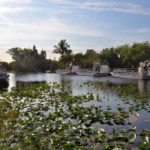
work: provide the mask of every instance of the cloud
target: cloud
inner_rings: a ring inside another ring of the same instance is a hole
[[[136,32],[141,33],[145,33],[150,32],[150,29],[146,28],[139,28],[141,29],[137,29]]]
[[[84,27],[80,26],[72,25],[70,25],[63,21],[55,18],[50,19],[29,21],[31,22],[29,23],[21,23],[10,21],[12,23],[5,26],[0,27],[0,34],[1,32],[0,40],[7,40],[11,41],[17,40],[15,41],[26,40],[47,40],[51,39],[54,40],[64,36],[71,35],[89,36],[92,37],[104,37],[106,36],[102,33],[98,31],[94,30],[92,31],[91,29],[90,31]]]
[[[28,7],[0,7],[0,14],[12,13],[16,13],[29,10],[32,10],[32,8]]]
[[[64,21],[56,18],[50,18],[48,19],[39,19],[30,21],[30,23],[24,23],[16,22],[12,20],[6,20],[6,24],[4,26],[0,26],[0,34],[1,32],[0,41],[1,49],[7,49],[7,50],[12,47],[20,46],[23,47],[27,47],[32,46],[32,45],[37,43],[37,46],[38,44],[41,49],[41,47],[46,48],[51,45],[50,42],[53,41],[52,43],[57,44],[58,40],[74,36],[77,36],[78,38],[82,37],[86,38],[87,37],[91,37],[89,38],[96,37],[100,38],[102,37],[106,37],[107,36],[103,33],[99,31],[94,30],[90,30],[87,28],[81,25],[71,25]],[[83,46],[83,45],[79,48],[85,47],[88,45],[94,45],[93,43],[91,44],[90,43]],[[52,47],[50,51],[52,52]]]
[[[137,33],[142,33],[140,34],[145,33],[143,34],[148,33],[150,32],[150,29],[148,28],[139,28],[135,29],[127,30],[124,32],[130,33],[134,33],[132,32]]]
[[[23,5],[26,4],[31,4],[32,2],[32,0],[0,0],[0,15],[9,13],[13,14],[11,13],[17,13],[23,11],[31,10],[34,8],[27,6],[29,5]]]
[[[28,4],[32,2],[32,0],[1,0],[0,3],[0,5],[3,5],[11,3],[12,5],[12,3],[21,4]]]
[[[0,32],[1,34],[0,39],[0,43],[1,49],[7,49],[7,50],[12,47],[30,47],[34,44],[36,44],[41,48],[48,49],[47,47],[49,47],[49,48],[49,52],[52,52],[52,47],[51,49],[50,46],[54,46],[52,45],[57,44],[58,40],[63,39],[70,39],[70,37],[74,37],[74,36],[78,37],[79,41],[84,38],[84,39],[88,37],[91,38],[95,37],[100,38],[107,38],[105,34],[99,31],[93,30],[89,30],[89,29],[82,26],[71,25],[62,20],[55,18],[50,18],[48,19],[42,19],[30,21],[30,23],[23,23],[17,22],[10,20],[11,24],[5,24],[4,26],[0,26]],[[89,46],[85,45],[80,45],[80,50],[84,47],[88,47],[92,46],[96,42],[89,42]],[[48,53],[48,56],[51,57],[54,55]]]
[[[146,15],[150,15],[150,8],[145,8],[138,4],[133,3],[121,2],[112,2],[100,1],[102,2],[91,0],[93,1],[82,2],[78,2],[66,0],[50,0],[50,2],[62,5],[67,5],[73,7],[75,7],[79,9],[82,9],[94,11],[113,11],[126,13],[130,13]]]
[[[115,41],[123,43],[129,41],[140,41],[149,37],[144,36],[150,30],[147,28],[143,28],[135,29],[126,33],[126,31],[121,31],[119,27],[117,31],[111,29],[111,25],[109,24],[109,28],[103,26],[108,23],[103,22],[103,18],[95,23],[95,22],[85,25],[84,17],[80,24],[80,18],[74,18],[74,12],[78,13],[84,16],[86,12],[102,12],[102,11],[130,13],[137,14],[150,15],[150,9],[142,6],[138,4],[123,2],[119,2],[117,3],[113,1],[95,0],[42,0],[44,1],[36,0],[0,0],[0,34],[1,32],[0,41],[0,45],[1,49],[6,49],[17,46],[26,47],[33,46],[31,45],[36,44],[40,47],[46,48],[52,46],[58,42],[59,40],[64,38],[69,39],[73,42],[72,47],[79,51],[88,47],[98,49],[100,44],[103,48],[106,45],[112,45]],[[132,35],[138,33],[142,34],[140,36]],[[64,13],[69,13],[69,15],[64,15]]]
[[[2,24],[6,25],[4,24],[9,24],[10,26],[11,22],[8,18],[3,15],[0,15],[0,26]]]

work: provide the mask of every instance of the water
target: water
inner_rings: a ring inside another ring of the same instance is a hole
[[[48,73],[37,73],[19,74],[20,75],[12,74],[13,73],[9,74],[9,85],[7,89],[9,91],[10,91],[12,87],[23,87],[27,86],[32,83],[45,83],[56,82],[60,83],[69,82],[71,85],[72,90],[77,94],[80,94],[80,92],[84,92],[82,91],[80,91],[76,88],[75,88],[77,84],[81,84],[85,82],[88,82],[96,84],[97,82],[102,81],[110,81],[112,84],[117,85],[131,84],[137,86],[138,88],[139,93],[142,95],[146,92],[146,93],[150,94],[150,89],[148,88],[150,85],[150,80],[137,80],[129,79],[115,78],[110,76],[106,77],[101,77],[83,76],[79,76],[63,75]],[[88,89],[83,88],[84,91],[85,91]]]
[[[32,139],[39,140],[40,142],[36,141],[37,145],[40,144],[43,135],[45,136],[51,128],[56,130],[60,128],[58,127],[54,128],[55,122],[63,117],[63,120],[60,124],[63,128],[64,133],[72,133],[68,138],[69,139],[75,136],[80,136],[80,140],[85,138],[82,134],[89,135],[87,137],[92,139],[97,133],[93,132],[96,131],[100,128],[104,128],[107,133],[108,137],[112,137],[113,132],[120,130],[117,129],[127,129],[125,134],[127,135],[128,131],[131,126],[135,126],[137,135],[144,129],[150,129],[149,122],[150,124],[150,81],[138,80],[133,80],[126,79],[114,78],[110,76],[106,77],[78,76],[65,75],[46,73],[11,74],[9,76],[9,84],[7,88],[2,89],[3,91],[1,92],[2,96],[6,94],[6,98],[1,100],[1,114],[0,121],[3,121],[0,125],[0,145],[1,147],[10,142],[12,147],[23,141],[27,139]],[[58,90],[62,95],[65,90],[60,86],[61,88],[56,89],[58,100],[55,96],[51,99],[46,92],[43,97],[32,96],[33,92],[37,95],[45,90],[49,91],[51,88],[49,85],[48,88],[44,85],[44,90],[40,91],[24,90],[23,92],[19,93],[17,89],[16,93],[12,97],[14,96],[12,103],[15,109],[10,109],[8,104],[2,103],[10,100],[6,93],[11,91],[13,87],[21,88],[22,87],[27,87],[32,84],[41,83],[46,83],[51,84],[51,82],[57,82],[61,84],[66,83],[69,84],[63,84],[67,87],[66,97],[59,97]],[[71,97],[70,95],[83,95],[83,94],[87,96],[91,94],[94,98],[89,99],[84,97],[83,98],[79,97],[79,104],[77,97],[73,97],[75,99],[66,99]],[[88,120],[92,120],[90,125],[92,128],[92,132],[88,132],[88,124],[85,130],[84,128]],[[81,131],[76,127],[81,127],[83,133],[75,132],[78,135],[72,135],[74,130]],[[125,123],[121,125],[115,121],[118,119],[123,120]],[[30,96],[24,99],[23,97],[18,95],[24,92],[25,91],[25,95]],[[127,114],[127,118],[122,115],[121,112],[125,112]],[[68,123],[70,127],[68,131],[65,127]],[[54,135],[58,133],[50,131],[50,134]],[[135,142],[135,147],[138,142],[139,136]],[[76,112],[80,117],[75,118]],[[130,108],[133,108],[133,111],[130,111]],[[20,131],[18,135],[16,131]],[[51,119],[46,116],[52,117]],[[15,137],[17,142],[14,141]],[[69,124],[71,120],[72,124]],[[30,138],[33,136],[35,138]],[[62,122],[65,121],[65,124]],[[63,98],[65,99],[63,102]],[[124,111],[118,110],[120,109]]]
[[[63,83],[67,83],[71,84],[67,91],[72,91],[73,96],[74,95],[78,95],[90,93],[93,93],[96,99],[97,94],[101,100],[102,98],[102,102],[100,102],[96,100],[85,103],[82,104],[86,107],[93,105],[98,105],[103,106],[103,110],[107,110],[107,106],[111,106],[113,111],[117,111],[118,103],[122,107],[126,108],[127,112],[130,105],[124,103],[121,98],[120,98],[116,92],[109,89],[105,90],[101,89],[96,90],[91,86],[79,86],[86,82],[92,84],[96,86],[98,82],[103,81],[108,81],[112,84],[110,85],[119,86],[128,85],[130,84],[136,86],[141,96],[143,96],[148,93],[149,97],[150,97],[150,81],[138,80],[133,80],[117,78],[114,78],[110,76],[106,77],[101,77],[83,76],[79,76],[63,75],[48,73],[38,73],[18,74],[11,74],[13,73],[9,74],[9,85],[6,91],[10,91],[12,87],[25,87],[31,85],[29,84],[42,83],[47,83],[54,82]],[[133,125],[136,125],[137,129],[138,130],[142,130],[140,129],[145,128],[150,129],[149,123],[150,121],[150,116],[148,112],[144,110],[139,111],[140,117],[132,116],[131,117],[131,121]],[[107,128],[106,125],[105,128]],[[150,102],[150,98],[149,99]]]

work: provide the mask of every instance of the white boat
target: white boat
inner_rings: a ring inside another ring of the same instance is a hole
[[[114,77],[124,78],[133,79],[150,79],[150,61],[148,60],[145,61],[140,63],[138,69],[130,69],[126,68],[128,69],[124,68],[123,69],[121,68],[113,69],[113,71],[109,73]]]
[[[109,66],[104,64],[100,64],[99,62],[95,62],[93,68],[93,76],[96,77],[100,77],[109,76],[110,74],[110,67]]]
[[[139,77],[138,72],[125,72],[127,73],[123,72],[110,72],[110,74],[114,77],[124,78],[131,79],[150,79],[150,76],[140,76]]]
[[[150,79],[150,67],[147,67],[147,70],[145,71],[141,68],[140,67],[137,69],[118,69],[120,68],[116,69],[114,69],[112,70],[114,71],[109,73],[114,77],[124,78],[131,79]]]

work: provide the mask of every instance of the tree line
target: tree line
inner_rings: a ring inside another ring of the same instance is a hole
[[[99,55],[99,59],[102,61],[107,61],[109,63],[110,67],[115,68],[119,68],[117,67],[123,68],[127,68],[138,67],[140,62],[142,62],[146,60],[150,60],[150,42],[146,41],[148,42],[138,43],[134,43],[131,45],[126,44],[115,48],[107,48],[102,50]]]
[[[134,68],[138,67],[139,63],[146,60],[150,60],[150,42],[134,43],[131,45],[126,44],[124,45],[119,46],[115,48],[114,47],[110,48],[106,48],[99,52],[97,52],[93,49],[87,49],[85,53],[78,53],[74,54],[66,40],[60,40],[58,44],[54,46],[53,52],[56,53],[60,54],[60,58],[56,61],[57,60],[46,59],[46,52],[47,51],[43,50],[39,53],[35,45],[32,49],[28,48],[24,48],[24,49],[18,47],[9,49],[8,53],[12,56],[13,62],[9,63],[3,62],[0,63],[4,66],[9,70],[12,70],[16,72],[44,72],[47,70],[54,71],[57,69],[62,69],[67,68],[65,67],[69,65],[72,61],[74,65],[78,65],[82,68],[87,68],[92,69],[94,61],[95,62],[99,62],[103,64],[108,64],[112,68]]]
[[[44,71],[48,69],[49,69],[49,64],[47,59],[46,58],[46,51],[42,50],[39,54],[38,51],[36,48],[36,46],[32,46],[34,47],[31,49],[24,48],[24,49],[18,47],[9,49],[8,52],[12,57],[13,60],[15,60],[11,63],[10,64],[12,69],[17,72],[33,72]]]

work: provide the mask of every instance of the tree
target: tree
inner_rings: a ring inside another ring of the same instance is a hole
[[[25,48],[24,49],[18,48],[12,48],[8,50],[8,52],[12,57],[15,62],[13,63],[16,64],[12,66],[16,67],[13,69],[18,72],[32,72],[43,71],[41,72],[46,71],[50,67],[49,63],[46,59],[46,51],[42,50],[39,54],[35,46],[33,46],[33,49],[29,49]]]
[[[144,42],[142,43],[135,43],[131,45],[131,46],[127,44],[120,46],[116,48],[107,48],[102,51],[99,56],[100,59],[103,63],[103,61],[107,61],[112,68],[118,67],[125,68],[137,67],[139,66],[139,62],[145,61],[150,59],[150,42]]]
[[[95,54],[96,56],[96,53],[94,49],[87,49],[85,55],[86,58],[93,57]]]
[[[85,54],[81,53],[78,53],[73,56],[73,57],[75,61],[74,62],[75,64],[80,66],[82,68],[87,68],[92,69],[94,61],[97,61],[98,59],[99,54],[93,49],[87,49]]]
[[[59,44],[54,46],[54,51],[52,52],[56,53],[60,53],[62,58],[63,58],[65,54],[68,55],[72,53],[72,50],[70,49],[70,45],[67,43],[65,39],[63,40],[62,40],[58,43]]]

